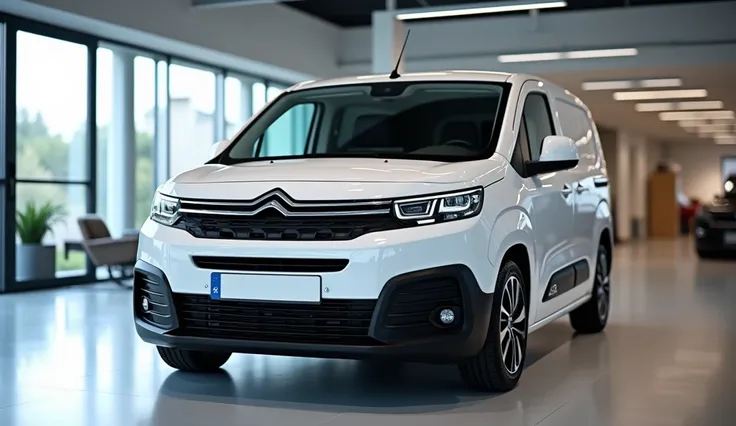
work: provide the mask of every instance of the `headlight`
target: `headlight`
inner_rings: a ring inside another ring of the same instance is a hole
[[[151,219],[161,224],[169,226],[174,224],[178,218],[178,213],[180,205],[179,201],[175,198],[163,195],[156,191],[151,209],[151,213],[150,215]]]
[[[394,213],[397,218],[403,221],[411,221],[417,224],[427,224],[448,221],[476,216],[481,210],[483,199],[483,188],[476,188],[476,189],[444,194],[400,200],[394,201]]]

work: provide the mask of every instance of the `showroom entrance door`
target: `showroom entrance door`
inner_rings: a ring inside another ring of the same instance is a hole
[[[94,163],[92,155],[95,151],[95,93],[92,84],[96,66],[94,54],[97,42],[89,36],[18,17],[0,14],[2,31],[0,84],[3,89],[2,116],[7,118],[2,121],[0,175],[1,225],[0,254],[3,286],[0,291],[8,292],[52,287],[94,281],[95,275],[84,253],[67,252],[68,243],[78,240],[79,227],[76,221],[77,217],[92,212],[94,204]]]

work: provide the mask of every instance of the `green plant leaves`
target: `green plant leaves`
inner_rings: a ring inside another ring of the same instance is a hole
[[[43,239],[47,232],[52,232],[52,226],[65,218],[66,214],[62,206],[48,202],[39,205],[34,201],[28,201],[23,210],[18,210],[16,216],[16,229],[23,244],[41,244]]]

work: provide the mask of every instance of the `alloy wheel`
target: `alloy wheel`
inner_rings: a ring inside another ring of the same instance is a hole
[[[608,262],[605,253],[601,252],[598,257],[598,261],[596,267],[596,285],[597,301],[598,315],[602,321],[606,320],[609,312],[610,300],[610,278],[608,268]]]
[[[509,276],[506,281],[503,288],[501,305],[500,320],[500,338],[502,359],[506,370],[510,375],[516,374],[520,369],[522,365],[525,350],[527,314],[523,288],[519,279],[515,276]]]

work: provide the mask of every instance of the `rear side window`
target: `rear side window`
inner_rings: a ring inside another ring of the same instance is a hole
[[[527,137],[529,146],[529,153],[532,161],[539,160],[542,149],[542,143],[545,137],[556,134],[555,133],[546,96],[540,93],[530,93],[525,100],[523,111],[523,120]]]
[[[595,142],[593,127],[586,111],[579,107],[558,99],[557,102],[557,108],[562,131],[563,135],[572,138],[576,143],[581,164],[588,166],[596,164],[597,159],[596,140]]]

